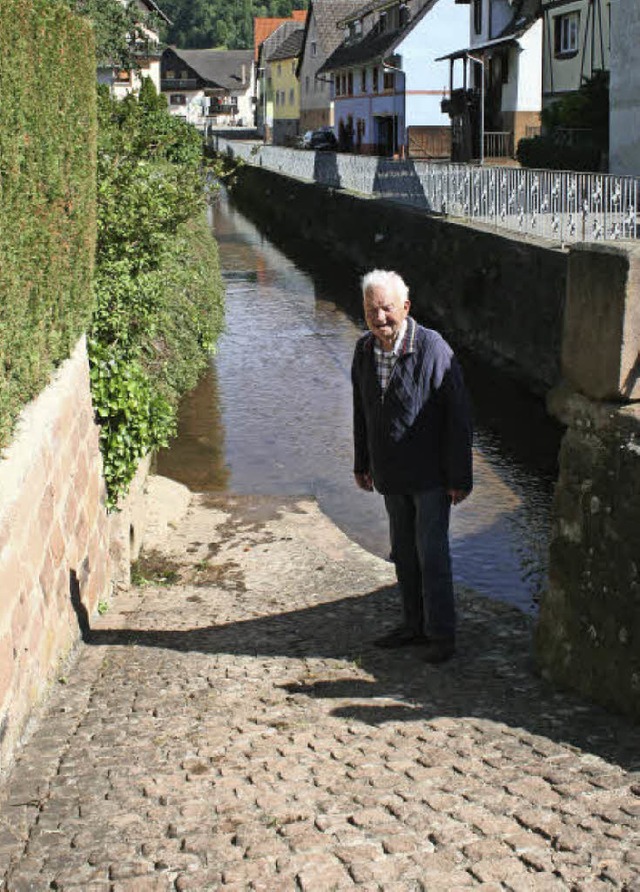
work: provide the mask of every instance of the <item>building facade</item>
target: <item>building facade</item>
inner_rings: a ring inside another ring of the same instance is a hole
[[[542,104],[542,81],[543,25],[539,0],[457,0],[469,6],[468,44],[448,56],[452,83],[455,71],[461,69],[462,90],[452,88],[452,98],[445,106],[452,118],[453,136],[453,155],[456,160],[514,157],[520,139],[539,133]]]
[[[331,86],[331,76],[319,74],[319,70],[344,39],[344,32],[338,28],[338,22],[347,17],[349,13],[361,6],[361,0],[311,0],[309,8],[297,74],[300,84],[300,131],[303,132],[334,125],[334,105]]]
[[[271,72],[273,101],[273,145],[294,145],[299,132],[300,118],[300,94],[299,83],[296,73],[303,38],[304,28],[297,28],[288,37],[268,58]]]
[[[254,123],[254,102],[255,84],[253,54],[251,50],[224,51],[220,50],[179,50],[175,48],[168,48],[163,52],[161,62],[161,91],[167,98],[170,113],[203,130],[209,127],[252,127]]]
[[[303,27],[306,20],[306,11],[296,11],[290,19],[254,19],[254,33],[256,68],[256,125],[263,135],[264,141],[271,141],[273,132],[275,95],[273,87],[273,79],[270,58],[282,43],[294,32]],[[268,30],[273,24],[274,30]]]
[[[335,108],[335,130],[342,150],[373,154],[444,158],[450,155],[450,121],[441,108],[441,100],[447,96],[446,70],[436,61],[443,51],[452,50],[464,40],[467,32],[467,11],[454,0],[374,0],[352,13],[339,23],[347,36],[320,69],[320,74],[331,73]]]
[[[542,0],[544,37],[543,72],[543,104],[547,105],[571,92],[577,91],[585,80],[591,78],[597,70],[610,71],[610,23],[612,0]],[[632,13],[637,4],[632,2],[628,5]]]

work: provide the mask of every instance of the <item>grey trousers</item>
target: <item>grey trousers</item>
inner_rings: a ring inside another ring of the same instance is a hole
[[[451,639],[455,637],[456,619],[449,544],[450,500],[444,488],[440,487],[425,491],[409,494],[383,496],[389,517],[392,554],[402,599],[405,626],[416,632],[422,632],[434,639]]]

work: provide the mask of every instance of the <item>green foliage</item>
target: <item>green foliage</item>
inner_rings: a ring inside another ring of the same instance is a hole
[[[578,145],[568,145],[558,142],[553,136],[541,136],[530,138],[524,138],[519,142],[516,154],[517,159],[523,167],[542,169],[569,170],[582,172],[595,171],[599,170],[601,162],[601,149],[589,141]]]
[[[253,17],[291,17],[292,10],[308,8],[308,0],[237,0],[233,4],[226,0],[162,0],[162,9],[174,23],[165,33],[167,43],[183,48],[194,48],[225,47],[229,49],[244,49],[253,47]]]
[[[539,137],[521,140],[516,153],[518,161],[525,167],[560,169],[580,171],[599,171],[608,150],[609,132],[609,73],[604,71],[598,71],[590,78],[585,80],[580,89],[555,102],[542,111],[542,121],[545,134]]]
[[[0,0],[0,203],[2,218],[0,229],[0,448],[7,443],[16,414],[45,384],[53,367],[61,362],[89,323],[93,307],[92,279],[95,241],[95,158],[96,136],[95,77],[92,36],[88,25],[51,0]]]
[[[193,128],[169,114],[148,81],[138,98],[131,96],[120,102],[111,99],[107,90],[99,90],[98,205],[98,230],[95,286],[97,305],[89,340],[93,402],[101,428],[101,443],[110,508],[126,491],[141,458],[150,451],[167,444],[175,429],[176,408],[180,394],[196,385],[223,325],[223,291],[215,241],[205,218],[201,137]]]

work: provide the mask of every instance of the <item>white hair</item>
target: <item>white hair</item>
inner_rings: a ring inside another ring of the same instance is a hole
[[[363,276],[361,283],[363,297],[366,297],[368,291],[373,288],[378,287],[388,290],[396,296],[402,302],[408,300],[409,291],[408,287],[400,275],[393,271],[374,269]]]

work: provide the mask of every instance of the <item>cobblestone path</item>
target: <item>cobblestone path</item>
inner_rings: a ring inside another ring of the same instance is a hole
[[[525,890],[640,890],[640,729],[544,684],[532,671],[529,619],[505,606],[462,592],[460,651],[450,663],[435,668],[421,662],[419,651],[377,652],[370,641],[397,620],[390,566],[350,543],[310,502],[195,498],[184,522],[147,555],[143,566],[151,582],[118,597],[51,696],[0,794],[0,876],[9,892],[28,890],[249,890],[315,892],[326,890]]]

